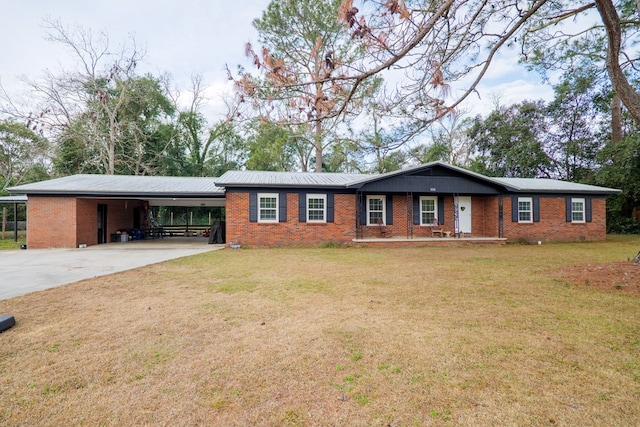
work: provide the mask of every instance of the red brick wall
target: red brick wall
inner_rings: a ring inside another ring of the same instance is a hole
[[[393,197],[393,224],[384,226],[384,236],[379,226],[362,226],[357,234],[355,229],[356,213],[356,195],[335,195],[335,222],[323,224],[298,223],[298,193],[288,193],[287,198],[287,222],[274,224],[250,223],[249,218],[249,193],[227,192],[226,200],[227,218],[227,242],[255,246],[315,245],[329,242],[345,244],[350,244],[355,237],[365,238],[391,237],[408,238],[431,237],[431,227],[414,225],[412,219],[413,213],[412,199],[402,195],[386,196]],[[511,223],[511,197],[503,197],[503,236],[512,241],[546,241],[604,240],[606,236],[605,198],[592,198],[592,222],[578,224],[565,222],[565,197],[540,197],[540,222],[525,224]],[[499,237],[499,220],[498,216],[499,200],[497,196],[473,196],[472,201],[472,237]],[[444,199],[444,229],[454,232],[454,198],[447,195]]]
[[[413,202],[411,196],[408,200],[406,195],[393,195],[393,224],[385,226],[386,237],[394,237],[417,238],[432,237],[432,226],[413,225]],[[472,237],[498,237],[498,197],[492,196],[488,197],[472,197]],[[455,231],[454,206],[454,198],[450,196],[439,196],[444,198],[444,218],[439,218],[443,229],[452,233]],[[362,226],[362,238],[374,238],[381,237],[381,230],[376,226]]]
[[[30,248],[76,247],[76,199],[73,197],[52,197],[32,196],[28,196],[27,213],[28,228],[27,231],[27,246]]]
[[[298,192],[287,193],[287,221],[275,224],[249,222],[249,193],[228,191],[226,195],[226,229],[227,242],[253,246],[268,246],[315,245],[326,243],[350,244],[356,236],[364,238],[382,237],[378,226],[361,226],[360,232],[356,234],[356,194],[335,194],[334,199],[334,222],[318,224],[298,222]],[[29,248],[76,247],[80,244],[97,245],[97,204],[102,203],[107,204],[108,230],[107,240],[120,228],[133,228],[133,211],[135,207],[142,207],[142,202],[135,200],[115,200],[77,199],[73,197],[52,197],[30,196],[28,206],[28,244]],[[503,197],[503,236],[512,241],[551,241],[606,240],[606,211],[604,198],[592,198],[592,222],[576,224],[565,221],[565,197],[540,197],[540,222],[525,224],[511,222],[511,197]],[[414,238],[431,236],[431,227],[414,225],[412,219],[412,200],[403,195],[393,195],[393,224],[385,226],[386,237]],[[498,237],[498,196],[472,197],[472,237]],[[443,229],[454,232],[453,197],[448,196],[444,198],[445,211]],[[139,210],[144,216],[144,209]]]
[[[107,204],[107,242],[110,241],[110,234],[114,233],[120,228],[131,228],[133,224],[133,208],[142,206],[142,202],[135,200],[113,200],[79,199],[72,197],[51,197],[29,196],[28,203],[28,248],[76,247],[80,244],[94,245],[98,243],[97,228],[97,204]],[[141,208],[141,214],[145,211]]]
[[[298,193],[287,193],[287,221],[271,224],[249,222],[249,193],[227,192],[226,197],[226,242],[251,246],[280,246],[303,245],[318,245],[324,243],[333,243],[342,244],[351,243],[355,235],[355,195],[334,194],[334,223],[307,223],[298,221]]]
[[[499,201],[497,196],[488,196],[486,197],[472,197],[472,237],[499,237]]]
[[[523,241],[532,242],[541,241],[546,242],[577,241],[581,240],[590,241],[606,240],[606,198],[592,198],[592,221],[583,223],[566,222],[566,201],[564,197],[540,197],[540,222],[528,223],[511,222],[512,197],[504,197],[504,224],[503,228],[505,237],[512,241]]]
[[[107,242],[110,242],[110,235],[114,233],[121,228],[133,228],[133,223],[134,207],[142,207],[142,202],[137,200],[122,200],[78,199],[77,204],[77,242],[76,246],[80,244],[94,245],[98,243],[97,228],[98,216],[97,212],[98,208],[98,204],[107,204]],[[144,211],[141,208],[141,217]],[[141,224],[144,223],[141,218]]]

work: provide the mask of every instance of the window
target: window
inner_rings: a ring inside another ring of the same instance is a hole
[[[571,198],[571,218],[572,222],[579,222],[577,223],[585,222],[585,199],[581,198]]]
[[[326,222],[326,200],[327,196],[324,194],[307,194],[307,222]]]
[[[258,222],[278,222],[278,194],[258,194]]]
[[[533,203],[531,197],[518,197],[518,223],[529,223],[533,222],[532,219],[532,211]]]
[[[437,197],[420,197],[420,211],[421,225],[433,225],[435,220],[437,219]]]
[[[377,225],[381,223],[384,224],[385,222],[385,203],[386,201],[385,196],[367,196],[367,225]]]

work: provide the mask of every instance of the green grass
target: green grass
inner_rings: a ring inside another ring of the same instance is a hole
[[[14,240],[14,236],[13,231],[5,233],[5,239],[1,238],[1,233],[0,236],[0,250],[15,250],[20,249],[20,245],[26,243],[26,232],[18,232],[18,240],[16,243]]]

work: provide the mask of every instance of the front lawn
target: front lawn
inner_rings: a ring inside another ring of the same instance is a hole
[[[568,270],[629,260],[640,250],[640,238],[615,237],[606,242],[528,246],[388,249],[359,248],[249,249],[217,251],[77,283],[0,302],[0,313],[14,314],[18,325],[0,335],[0,425],[239,425],[308,426],[521,425],[637,425],[640,415],[640,297],[617,286],[598,286],[566,274]]]

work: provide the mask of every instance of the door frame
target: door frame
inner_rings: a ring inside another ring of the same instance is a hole
[[[97,206],[97,243],[99,244],[108,243],[108,222],[107,209],[108,205],[99,203]]]
[[[458,232],[463,233],[467,233],[471,234],[472,230],[472,200],[471,196],[457,196],[458,222],[459,228]]]

